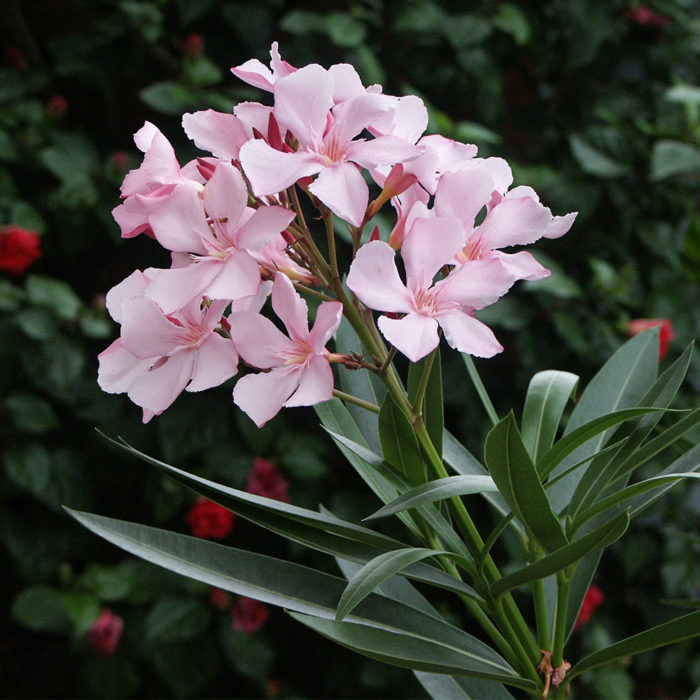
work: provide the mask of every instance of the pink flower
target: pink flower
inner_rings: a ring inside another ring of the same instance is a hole
[[[250,365],[268,371],[245,376],[238,380],[234,389],[234,401],[260,427],[280,411],[282,406],[290,407],[315,404],[332,398],[333,377],[329,362],[330,352],[324,347],[335,332],[341,320],[342,306],[341,302],[324,302],[319,306],[313,330],[308,330],[308,306],[295,290],[290,280],[283,273],[276,273],[271,297],[273,310],[286,326],[289,337],[285,336],[269,319],[251,311],[234,312],[230,317],[232,338],[241,357]]]
[[[222,540],[228,536],[234,527],[235,514],[216,503],[200,496],[186,515],[186,520],[191,529],[192,533],[195,537],[218,540]]]
[[[386,135],[369,141],[354,138],[394,105],[390,97],[365,93],[339,103],[334,100],[335,83],[333,73],[317,65],[309,65],[276,81],[274,87],[275,106],[274,115],[280,127],[289,130],[298,143],[297,151],[282,152],[260,139],[249,141],[240,150],[241,163],[256,196],[275,195],[304,177],[319,175],[308,189],[341,218],[355,226],[361,225],[368,203],[369,189],[357,166],[373,168],[383,164],[392,165],[416,157],[422,149],[396,136]]]
[[[209,601],[214,608],[221,610],[227,609],[231,604],[232,598],[230,593],[222,589],[213,586],[209,591]]]
[[[104,608],[99,616],[87,632],[89,642],[92,647],[98,654],[104,658],[109,657],[115,652],[123,632],[123,619],[119,616],[115,614],[108,608]]]
[[[0,230],[0,268],[12,275],[20,275],[37,259],[42,255],[40,244],[40,237],[37,233],[14,224],[10,224]]]
[[[669,344],[675,338],[672,325],[670,319],[635,319],[629,321],[627,328],[628,336],[633,336],[655,327],[660,326],[659,337],[659,360],[663,359],[667,353]]]
[[[216,331],[220,328],[222,315],[229,301],[194,301],[176,313],[166,315],[155,302],[145,296],[149,284],[148,277],[137,270],[107,294],[107,306],[112,317],[122,324],[121,336],[99,355],[98,382],[103,390],[112,393],[127,393],[132,401],[143,408],[143,421],[147,422],[170,406],[182,390],[199,391],[219,385],[237,372],[238,355],[232,341]],[[264,298],[252,297],[240,303],[246,308],[261,308]]]
[[[438,326],[442,329],[449,345],[458,350],[481,357],[490,357],[503,349],[489,328],[473,317],[473,312],[493,303],[510,288],[515,278],[496,260],[477,260],[464,263],[433,285],[433,279],[443,266],[450,264],[464,245],[464,234],[459,221],[454,218],[419,218],[414,221],[404,240],[401,251],[406,273],[406,285],[400,280],[394,257],[394,250],[382,241],[371,242],[361,247],[350,269],[346,284],[364,304],[374,310],[406,314],[400,319],[381,316],[378,321],[379,328],[388,341],[415,363],[428,354],[439,344]]]
[[[272,462],[262,458],[255,458],[253,462],[253,467],[248,476],[246,489],[249,493],[265,497],[284,502],[289,502],[289,483]]]
[[[269,608],[257,600],[244,596],[240,596],[236,602],[232,611],[232,627],[234,631],[239,631],[248,634],[253,633],[259,630],[263,627],[269,616]]]
[[[587,591],[578,616],[574,629],[577,629],[580,625],[588,623],[592,618],[595,611],[604,601],[605,597],[601,589],[595,585],[591,585]]]
[[[271,46],[270,57],[271,55],[271,69],[269,69],[257,59],[252,59],[237,67],[231,68],[231,72],[246,83],[267,91],[272,91],[277,80],[298,70],[285,61],[281,59],[278,49],[278,42],[273,42]]]
[[[166,205],[153,209],[148,218],[156,238],[166,248],[174,252],[187,254],[183,264],[157,273],[146,293],[167,313],[172,313],[190,302],[205,295],[212,299],[237,300],[257,293],[260,282],[259,266],[248,250],[260,250],[288,226],[295,216],[295,212],[280,206],[263,206],[255,210],[247,206],[247,189],[240,173],[232,164],[220,161],[203,189],[202,198],[187,186],[177,186],[172,192]]]

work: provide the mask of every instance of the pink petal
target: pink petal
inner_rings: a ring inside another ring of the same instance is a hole
[[[439,344],[438,323],[434,318],[419,313],[411,313],[400,319],[391,319],[382,315],[378,320],[379,329],[387,340],[410,360],[416,362],[430,353]]]
[[[197,192],[190,185],[182,184],[177,186],[163,203],[149,214],[149,222],[157,239],[166,249],[177,252],[203,253],[207,250],[202,240],[210,237],[210,231],[202,204]]]
[[[270,205],[258,208],[254,213],[238,231],[236,235],[238,246],[253,251],[259,251],[283,231],[295,219],[295,212],[280,206]]]
[[[141,374],[148,371],[153,362],[152,358],[141,359],[124,349],[121,343],[121,339],[117,339],[98,356],[99,365],[98,370],[98,383],[102,390],[108,393],[125,393],[135,378]]]
[[[234,113],[236,117],[240,119],[243,124],[252,131],[255,127],[261,134],[266,134],[270,116],[273,112],[273,108],[262,104],[258,102],[240,102],[234,108]]]
[[[268,369],[283,364],[285,354],[289,354],[294,348],[294,343],[286,336],[267,318],[251,311],[237,311],[228,316],[231,327],[230,333],[239,355],[249,364],[260,369]]]
[[[312,64],[304,67],[276,82],[274,87],[275,105],[274,112],[279,124],[287,128],[303,146],[309,147],[324,134],[327,115],[333,104],[333,78],[320,65]]]
[[[249,374],[239,379],[234,388],[233,395],[234,403],[242,410],[260,427],[277,414],[287,400],[298,386],[300,376],[298,365],[275,370],[268,373]]]
[[[106,307],[112,318],[118,323],[122,323],[123,317],[122,310],[122,306],[125,301],[133,297],[144,295],[148,282],[141,271],[135,270],[133,273],[119,283],[108,292],[106,296]]]
[[[315,322],[310,334],[311,343],[315,350],[319,351],[326,345],[336,331],[342,318],[343,308],[341,302],[324,302],[318,306],[316,314]]]
[[[482,209],[489,201],[496,185],[489,175],[477,169],[470,169],[446,173],[440,178],[435,196],[434,208],[438,216],[448,216],[458,218],[467,232],[472,231],[476,217]]]
[[[163,184],[176,183],[181,180],[180,167],[171,144],[163,134],[154,126],[147,121],[142,128],[135,135],[134,139],[141,150],[145,151],[145,156],[140,167],[127,173],[121,188],[121,193],[123,197],[138,193],[147,194]]]
[[[366,306],[372,309],[390,312],[408,312],[413,310],[413,300],[410,293],[401,280],[396,267],[394,250],[386,243],[382,241],[373,241],[362,246],[358,251],[351,265],[347,279],[347,285]]]
[[[355,162],[369,169],[381,164],[390,164],[403,163],[419,156],[423,150],[419,147],[411,144],[396,136],[386,135],[367,141],[354,141],[346,149],[346,158]]]
[[[188,350],[184,350],[166,359],[164,363],[135,378],[130,387],[128,393],[129,398],[136,404],[156,414],[160,414],[172,404],[190,380],[194,363],[194,353]]]
[[[215,172],[204,187],[203,202],[207,214],[214,219],[227,220],[223,227],[228,231],[235,231],[246,207],[248,194],[246,185],[239,171],[229,163],[220,161],[216,168]]]
[[[328,73],[333,79],[333,102],[336,104],[365,94],[365,90],[359,75],[353,66],[349,64],[334,64],[328,68]]]
[[[516,280],[537,280],[545,278],[551,275],[551,271],[543,266],[527,251],[520,251],[513,254],[509,254],[499,251],[495,251],[494,255]]]
[[[258,292],[254,295],[243,297],[233,301],[231,305],[231,311],[246,311],[259,312],[270,294],[273,284],[271,281],[264,281],[259,285]]]
[[[529,244],[540,238],[551,220],[551,212],[539,202],[529,196],[521,198],[505,198],[489,212],[478,230],[478,234],[485,245],[491,249],[495,249],[515,245]]]
[[[490,357],[504,350],[489,327],[466,313],[455,311],[439,315],[437,319],[444,333],[445,338],[449,345],[455,349],[479,357]]]
[[[203,288],[202,292],[213,299],[233,300],[256,294],[260,281],[259,264],[244,250],[237,250],[228,255],[225,261],[219,260],[218,273],[207,286]]]
[[[341,144],[347,144],[387,110],[391,107],[391,98],[384,95],[368,94],[363,91],[361,95],[337,105],[333,109],[334,120],[327,137]]]
[[[414,144],[424,132],[428,123],[428,112],[422,100],[413,94],[405,96],[393,98],[394,102],[393,108],[388,111],[372,124],[371,132],[381,134],[390,134],[398,137],[409,143]]]
[[[333,396],[333,374],[328,360],[318,355],[312,355],[300,375],[299,385],[296,391],[282,404],[286,407],[308,406],[330,400]]]
[[[436,134],[422,137],[417,145],[426,149],[424,154],[407,164],[407,171],[416,175],[421,183],[429,193],[434,194],[441,174],[473,159],[477,152],[476,146],[459,143]]]
[[[232,114],[222,113],[209,109],[192,113],[185,113],[182,118],[182,126],[188,137],[202,150],[211,152],[215,157],[230,160],[237,160],[240,147],[253,136],[251,131],[245,127],[241,120]]]
[[[253,86],[268,91],[272,91],[274,85],[274,81],[272,73],[268,68],[257,59],[251,59],[236,67],[232,67],[231,71],[236,77]]]
[[[278,42],[274,41],[271,45],[270,54],[271,59],[270,64],[275,80],[295,72],[298,69],[281,58],[278,48]]]
[[[577,216],[578,212],[572,212],[565,215],[553,217],[552,221],[547,226],[543,235],[544,237],[552,239],[557,238],[565,234],[569,230]]]
[[[201,344],[195,355],[195,361],[191,381],[187,387],[187,391],[194,392],[201,391],[221,384],[236,374],[238,365],[238,356],[233,341],[222,337],[216,333],[211,333],[207,339]]]
[[[274,312],[283,322],[291,339],[307,341],[309,336],[308,323],[308,308],[306,303],[296,291],[288,277],[279,271],[275,276],[271,297],[272,305]]]
[[[165,314],[174,313],[194,300],[199,300],[204,293],[220,273],[223,261],[216,258],[202,258],[185,267],[154,270],[153,278],[146,292],[147,297],[157,303]]]
[[[316,180],[310,185],[309,190],[341,218],[354,226],[358,226],[362,223],[367,207],[369,196],[368,186],[358,168],[351,163],[339,162],[322,170]]]
[[[458,220],[454,218],[418,218],[413,221],[410,229],[405,235],[401,250],[401,254],[405,265],[408,288],[415,294],[419,290],[431,286],[434,277],[441,267],[448,263],[464,247],[465,241],[464,231]]]
[[[138,358],[149,358],[165,356],[175,351],[182,343],[182,333],[180,328],[166,319],[162,311],[155,302],[144,297],[134,297],[125,301],[122,307],[123,311],[123,319],[121,335],[123,347]]]
[[[434,287],[436,293],[442,302],[453,302],[470,309],[480,309],[493,303],[501,296],[506,293],[515,281],[513,276],[500,262],[497,258],[476,260],[469,260],[454,270],[444,279],[436,283]]]
[[[292,153],[285,153],[275,150],[259,138],[246,143],[240,150],[240,160],[244,171],[250,182],[255,195],[260,196],[277,194],[293,184],[300,178],[318,173],[323,167],[313,154],[304,151]]]

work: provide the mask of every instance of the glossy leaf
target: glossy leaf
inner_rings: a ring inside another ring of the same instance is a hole
[[[546,551],[550,552],[569,544],[560,522],[552,510],[538,475],[523,443],[512,412],[492,429],[486,438],[485,451],[485,459],[491,475],[501,494],[525,527],[541,544]]]
[[[525,567],[496,581],[490,588],[491,594],[497,597],[516,587],[541,579],[556,573],[576,563],[592,552],[600,550],[607,546],[621,537],[627,529],[629,522],[629,514],[625,511],[611,522],[607,522],[602,526],[584,536]]]
[[[431,673],[420,671],[414,671],[414,675],[433,700],[479,700],[485,698],[492,700],[512,700],[513,697],[502,684],[491,681],[463,676]]]
[[[573,666],[567,675],[567,679],[572,679],[584,672],[592,670],[612,661],[630,656],[663,646],[679,642],[700,635],[700,610],[659,625],[586,656]]]
[[[430,374],[422,408],[422,412],[427,431],[438,454],[442,457],[444,425],[444,407],[442,383],[441,360],[439,347],[434,354]],[[413,405],[428,357],[423,359],[416,363],[410,363],[408,375],[407,390],[409,400]]]
[[[416,670],[441,673],[455,673],[495,680],[529,690],[536,687],[533,682],[520,678],[506,665],[497,663],[479,653],[447,648],[426,638],[416,638],[406,634],[349,622],[339,622],[306,615],[291,613],[292,617],[325,637],[361,654],[386,663]]]
[[[499,492],[492,478],[487,475],[475,475],[473,476],[455,476],[431,481],[405,492],[398,498],[387,504],[375,513],[364,520],[371,520],[389,516],[401,511],[453,497],[488,492]]]
[[[387,395],[381,407],[379,415],[379,433],[384,459],[406,477],[412,485],[417,485],[426,481],[427,473],[420,447],[412,426],[408,419],[389,394]]]
[[[534,463],[538,465],[539,459],[553,444],[559,424],[565,408],[578,383],[578,376],[568,372],[552,370],[547,370],[534,375],[529,385],[524,406],[521,429],[523,441]]]

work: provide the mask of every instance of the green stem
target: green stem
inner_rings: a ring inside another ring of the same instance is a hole
[[[549,631],[549,624],[544,583],[544,579],[539,579],[532,584],[532,591],[534,604],[538,644],[542,650],[549,650],[551,638]]]
[[[339,274],[336,251],[335,238],[335,234],[333,228],[333,214],[330,210],[326,210],[323,215],[327,238],[331,271],[332,276],[339,278]]]
[[[333,395],[337,398],[365,409],[377,414],[380,412],[380,407],[375,404],[366,401],[342,391],[341,390],[333,389]]]
[[[486,411],[493,425],[497,424],[500,421],[496,412],[484,385],[479,375],[475,365],[470,355],[462,352],[462,357],[470,377],[484,408]]]
[[[411,413],[413,419],[417,418],[422,412],[423,403],[436,353],[440,351],[437,346],[428,356],[425,363],[423,371],[417,390]]]
[[[554,630],[554,639],[552,653],[552,663],[555,669],[561,665],[563,661],[563,652],[565,640],[569,595],[571,582],[565,571],[557,573],[557,600]]]

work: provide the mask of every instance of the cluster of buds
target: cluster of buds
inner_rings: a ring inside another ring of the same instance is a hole
[[[208,110],[183,115],[184,132],[205,154],[181,167],[167,138],[148,122],[135,135],[136,146],[145,154],[141,166],[126,175],[121,190],[123,201],[113,212],[125,238],[146,233],[171,253],[171,268],[136,271],[107,294],[107,310],[121,326],[121,336],[100,355],[99,383],[106,392],[125,393],[143,409],[144,423],[169,407],[182,390],[198,391],[219,385],[237,374],[241,361],[260,372],[247,372],[235,385],[233,401],[261,427],[283,407],[312,405],[332,398],[334,386],[332,362],[378,370],[383,362],[371,362],[327,349],[344,313],[355,326],[359,319],[375,332],[373,312],[381,312],[376,324],[386,342],[415,362],[436,348],[442,334],[451,348],[485,358],[503,350],[491,330],[473,314],[498,300],[518,279],[538,280],[550,274],[529,252],[503,250],[565,234],[577,214],[554,217],[529,186],[513,187],[510,167],[500,158],[478,158],[476,147],[434,135],[423,136],[429,116],[419,97],[385,95],[380,85],[364,86],[352,65],[294,67],[282,59],[273,43],[269,68],[255,58],[231,70],[238,78],[271,94],[272,105],[244,101],[229,114]],[[334,229],[345,224],[355,245],[346,280],[352,299],[341,282],[346,271],[337,269]],[[371,219],[386,206],[395,209],[395,223],[384,241]],[[304,209],[322,221],[327,254],[307,226]],[[322,298],[311,329],[305,294]],[[268,300],[286,332],[262,313]],[[396,263],[397,251],[402,257],[405,282]]]

